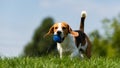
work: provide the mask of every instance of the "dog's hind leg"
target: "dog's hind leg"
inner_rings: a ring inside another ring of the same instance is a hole
[[[89,59],[91,56],[91,51],[92,45],[87,35],[86,36],[86,40],[88,44],[87,45],[86,51],[86,55]]]
[[[75,57],[79,57],[80,55],[79,56],[79,51],[80,50],[76,49],[74,51],[73,49],[73,53],[72,51],[70,58],[71,56],[71,59]]]

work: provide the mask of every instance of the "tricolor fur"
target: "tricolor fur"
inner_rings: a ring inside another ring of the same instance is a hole
[[[56,23],[50,28],[48,34],[47,32],[46,36],[49,35],[53,34],[54,35],[58,35],[64,40],[61,42],[57,42],[57,48],[59,52],[60,56],[61,59],[62,57],[62,53],[66,51],[70,52],[71,54],[71,58],[78,56],[78,57],[83,58],[84,57],[83,54],[84,52],[89,59],[91,56],[91,45],[90,41],[88,37],[84,32],[84,23],[86,16],[86,12],[84,11],[82,11],[81,16],[80,29],[78,30],[73,31],[68,24],[64,22]],[[69,39],[70,43],[67,42]]]

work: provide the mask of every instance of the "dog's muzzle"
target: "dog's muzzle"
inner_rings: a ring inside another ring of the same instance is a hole
[[[57,31],[57,35],[60,36],[61,36],[62,31],[61,33],[61,31]]]
[[[53,40],[58,43],[59,43],[63,42],[64,38],[60,38],[62,37],[58,35],[53,35]]]

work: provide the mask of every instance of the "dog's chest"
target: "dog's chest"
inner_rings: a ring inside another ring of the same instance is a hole
[[[72,51],[77,48],[75,44],[75,38],[70,34],[68,34],[68,35],[61,44],[61,46],[64,52],[65,51]]]

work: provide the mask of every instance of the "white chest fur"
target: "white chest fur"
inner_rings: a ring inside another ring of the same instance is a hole
[[[62,52],[71,52],[71,57],[78,56],[79,55],[79,51],[75,44],[74,37],[70,34],[69,33],[67,37],[66,37],[62,43],[57,43],[57,48],[60,54],[60,58],[62,58]]]
[[[68,35],[64,40],[62,43],[58,43],[56,44],[60,44],[63,50],[63,52],[68,51],[72,52],[73,50],[77,48],[75,44],[74,37],[70,34],[68,34]]]

